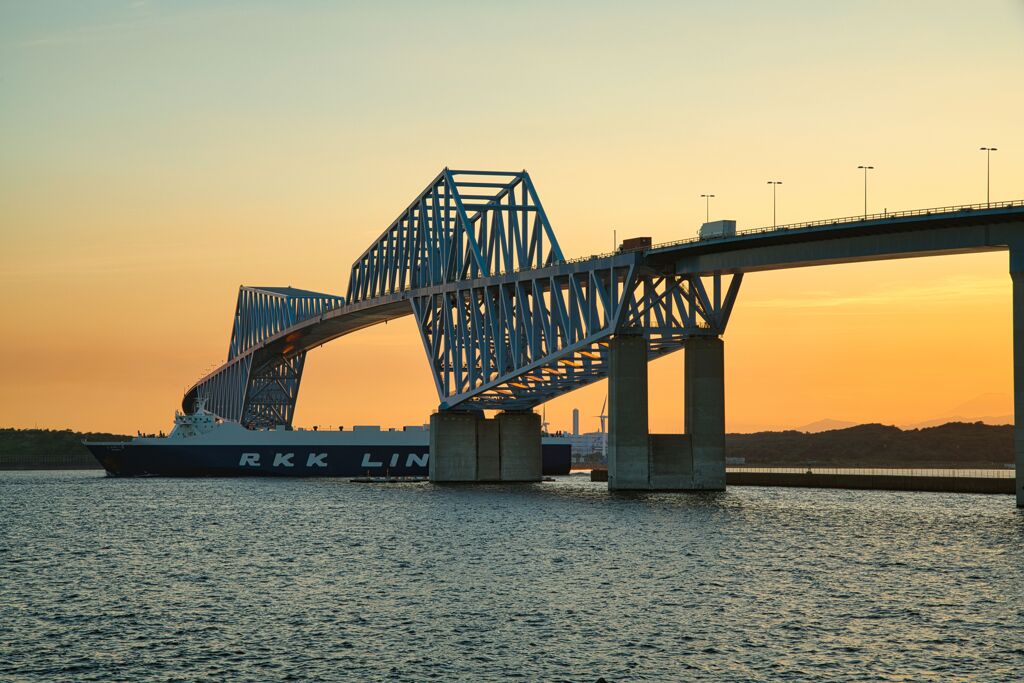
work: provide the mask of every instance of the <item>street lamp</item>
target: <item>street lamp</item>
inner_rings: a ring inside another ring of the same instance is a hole
[[[991,147],[980,147],[980,151],[986,151],[987,161],[986,190],[986,203],[990,208],[990,157],[992,151],[998,151],[997,148]]]
[[[782,181],[771,181],[771,180],[766,183],[772,185],[773,191],[773,228],[777,227],[776,210],[776,190],[777,186],[782,184]]]
[[[705,222],[709,222],[709,203],[710,199],[716,196],[713,194],[701,194],[700,196],[706,199],[706,217]]]
[[[863,214],[866,219],[867,213],[867,174],[868,170],[874,170],[874,167],[869,165],[860,165],[857,169],[863,169],[864,173],[864,210]]]

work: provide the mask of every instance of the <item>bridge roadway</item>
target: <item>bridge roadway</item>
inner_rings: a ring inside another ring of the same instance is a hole
[[[354,265],[347,299],[290,289],[242,288],[291,311],[267,327],[268,304],[248,308],[241,293],[229,361],[188,390],[182,405],[189,412],[199,392],[208,396],[218,414],[255,428],[291,423],[305,352],[365,327],[415,314],[440,399],[439,412],[432,417],[431,476],[436,481],[538,480],[539,476],[539,419],[529,411],[539,403],[605,377],[609,378],[609,486],[614,489],[706,490],[724,488],[724,351],[721,342],[745,272],[1007,249],[1013,285],[1015,412],[1024,415],[1024,200],[889,213],[743,231],[732,237],[683,241],[565,261],[527,173],[444,170]],[[646,395],[648,360],[685,347],[684,435],[648,434]],[[236,343],[242,323],[263,314],[263,328],[247,343]],[[1024,472],[1024,425],[1017,424],[1015,444],[1018,472]],[[1024,477],[1017,478],[1017,505],[1024,507]],[[504,411],[493,420],[483,419],[483,408]]]

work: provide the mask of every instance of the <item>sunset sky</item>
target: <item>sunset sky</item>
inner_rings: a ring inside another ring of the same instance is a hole
[[[870,164],[868,210],[923,208],[985,201],[985,146],[992,146],[992,199],[1024,199],[1024,1],[736,2],[0,2],[0,312],[0,426],[121,431],[167,429],[185,387],[225,359],[238,284],[294,286],[343,295],[351,263],[442,167],[529,169],[564,252],[571,257],[609,250],[617,236],[651,235],[656,242],[693,236],[705,216],[701,193],[712,193],[711,218],[735,218],[741,229],[772,224],[771,179],[777,179],[779,223],[860,214],[864,195],[859,164]],[[1006,253],[994,253],[748,274],[725,339],[728,429],[792,428],[825,418],[907,424],[969,412],[971,416],[1011,414],[1010,280]],[[308,356],[296,424],[421,424],[438,402],[413,321],[407,318],[333,342]],[[682,430],[682,353],[651,366],[651,429]],[[605,382],[548,403],[552,428],[568,428],[572,407],[580,407],[585,430],[596,429]]]

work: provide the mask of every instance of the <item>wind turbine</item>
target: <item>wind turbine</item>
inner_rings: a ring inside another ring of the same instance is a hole
[[[607,462],[607,451],[608,445],[607,443],[608,439],[606,429],[606,423],[607,417],[605,410],[608,398],[606,394],[599,416],[597,416],[600,421],[600,433],[602,434],[601,445],[601,450],[602,458]]]

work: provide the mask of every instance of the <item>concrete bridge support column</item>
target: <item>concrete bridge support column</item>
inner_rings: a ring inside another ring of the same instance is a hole
[[[719,337],[692,337],[685,342],[684,430],[690,438],[692,451],[692,488],[704,490],[725,490],[725,416],[724,373],[724,343]]]
[[[1014,444],[1016,473],[1015,478],[1016,504],[1018,508],[1024,508],[1024,245],[1010,248],[1010,272],[1012,280],[1012,302],[1013,366],[1014,430]]]
[[[430,480],[436,482],[477,482],[479,474],[477,441],[478,431],[478,424],[484,422],[483,414],[475,412],[462,412],[451,411],[434,413],[430,419],[430,455],[428,468]]]
[[[437,483],[537,482],[542,480],[542,456],[540,416],[530,412],[502,412],[494,419],[485,419],[481,412],[441,411],[431,415],[429,474],[430,480]]]
[[[612,338],[609,343],[608,428],[607,442],[608,480],[610,490],[634,490],[651,488],[649,455],[647,342],[642,335],[630,336],[622,335]]]
[[[687,340],[684,378],[685,434],[650,434],[648,428],[648,408],[647,343],[641,336],[620,336],[610,340],[608,461],[610,490],[648,490],[679,491],[725,490],[724,353],[722,341],[716,337],[700,337]]]
[[[541,416],[531,411],[500,412],[495,419],[500,457],[500,481],[505,482],[538,482],[542,480]]]
[[[499,445],[499,425],[497,421],[484,419],[482,413],[477,423],[477,474],[474,481],[481,482],[496,482],[501,480],[501,461]]]

